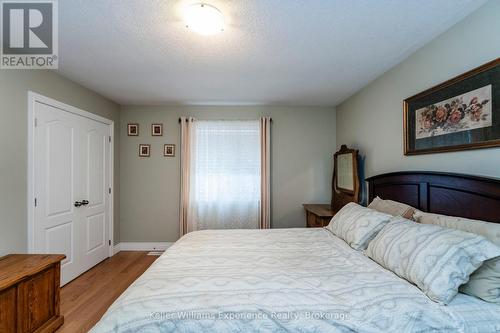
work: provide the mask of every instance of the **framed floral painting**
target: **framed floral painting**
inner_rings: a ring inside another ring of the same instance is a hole
[[[500,58],[407,99],[404,102],[404,155],[412,155],[500,146]]]

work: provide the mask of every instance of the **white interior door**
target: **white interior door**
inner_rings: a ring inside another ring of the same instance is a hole
[[[34,165],[36,202],[35,214],[34,239],[35,253],[42,253],[65,254],[67,258],[61,262],[61,271],[62,281],[66,283],[80,274],[79,251],[79,225],[80,213],[74,205],[76,197],[80,191],[79,171],[79,125],[76,118],[71,114],[40,103],[36,103],[36,111],[37,126],[35,130],[35,161]]]
[[[110,197],[108,192],[110,175],[110,126],[102,123],[37,101],[34,107],[34,115],[36,122],[34,133],[34,189],[36,201],[34,216],[34,253],[48,253],[65,254],[67,258],[61,264],[61,283],[65,284],[109,256]]]
[[[109,169],[110,157],[109,126],[86,118],[83,128],[83,146],[84,163],[81,165],[83,169],[83,174],[82,178],[83,184],[82,198],[89,202],[80,211],[82,215],[81,224],[83,230],[81,235],[85,235],[82,252],[82,264],[86,270],[108,257],[110,244],[108,244],[109,236],[109,198],[108,194],[109,184]]]

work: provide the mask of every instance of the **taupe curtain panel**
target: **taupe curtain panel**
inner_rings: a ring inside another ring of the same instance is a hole
[[[192,154],[191,151],[191,140],[193,139],[195,118],[191,117],[180,117],[181,135],[180,153],[181,159],[181,180],[180,203],[180,235],[181,237],[191,231],[189,228],[189,222],[190,216],[189,212],[190,204],[190,178]]]
[[[271,189],[270,180],[270,167],[271,163],[270,161],[271,139],[271,118],[267,117],[262,117],[260,120],[260,133],[261,155],[261,196],[260,219],[259,223],[260,229],[269,229],[271,226],[270,187]]]

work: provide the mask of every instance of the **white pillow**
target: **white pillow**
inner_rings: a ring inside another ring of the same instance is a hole
[[[416,222],[426,224],[432,224],[472,233],[483,236],[498,246],[500,246],[500,224],[458,217],[423,212],[419,210],[414,211],[413,218]]]
[[[345,206],[334,216],[329,224],[326,228],[338,237],[342,239],[356,250],[365,250],[368,244],[392,217],[391,215],[379,212],[372,209],[363,207],[355,203],[350,203]]]
[[[468,281],[470,275],[486,260],[500,256],[500,248],[481,236],[457,230],[445,228],[435,225],[420,224],[400,217],[394,217],[370,243],[367,249],[366,254],[382,266],[390,270],[399,276],[418,286],[430,299],[442,304],[448,304],[458,292],[459,286]]]
[[[469,295],[477,297],[489,302],[500,304],[500,258],[496,258],[487,261],[472,274],[468,282],[460,287],[460,291]],[[500,224],[443,215],[427,213],[419,211],[416,211],[413,216],[417,222],[425,224],[432,224],[455,229],[480,235],[486,238],[493,243],[500,247]]]

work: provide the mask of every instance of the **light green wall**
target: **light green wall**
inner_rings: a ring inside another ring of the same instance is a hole
[[[407,157],[403,156],[403,116],[402,105],[404,99],[442,82],[483,64],[500,56],[500,1],[492,0],[472,14],[444,33],[337,107],[337,145],[345,143],[360,148],[360,153],[366,156],[366,175],[370,176],[385,172],[405,170],[424,170],[453,172],[500,177],[500,148],[478,150]]]
[[[121,164],[121,205],[121,241],[174,241],[178,239],[179,231],[178,225],[180,181],[179,126],[178,120],[180,116],[193,116],[199,119],[257,119],[261,116],[269,116],[273,117],[272,135],[272,226],[276,228],[305,226],[305,219],[301,203],[316,202],[329,202],[331,194],[332,161],[331,156],[335,149],[335,110],[331,108],[285,107],[259,107],[255,106],[232,107],[228,106],[216,107],[154,107],[130,106],[121,108],[121,148],[120,152]],[[164,137],[150,137],[150,123],[164,123]],[[126,132],[126,123],[140,123],[140,137],[127,137]],[[162,157],[163,144],[176,144],[176,158]],[[138,146],[142,143],[151,145],[151,158],[138,158]]]
[[[119,105],[112,102],[89,90],[60,76],[54,72],[43,70],[0,70],[0,183],[0,256],[9,253],[25,253],[27,249],[27,106],[27,94],[29,90],[110,119],[115,121],[116,130],[119,130]],[[115,140],[115,188],[116,192],[115,201],[115,242],[119,241],[119,187],[119,158],[119,135],[117,134]]]
[[[500,56],[500,1],[492,0],[477,11],[421,49],[337,107],[337,112],[333,108],[234,106],[210,107],[163,107],[129,106],[121,108],[116,104],[87,89],[50,71],[34,70],[0,70],[0,149],[0,254],[25,252],[27,248],[26,174],[27,170],[27,91],[31,90],[44,95],[115,121],[115,243],[122,241],[175,241],[178,237],[179,177],[179,117],[191,115],[201,119],[255,119],[261,116],[273,116],[272,139],[272,208],[273,227],[303,227],[305,222],[301,204],[309,202],[326,202],[330,201],[331,157],[336,145],[345,143],[359,148],[362,155],[366,155],[366,176],[384,172],[404,170],[430,170],[459,172],[500,177],[500,148],[408,157],[403,157],[402,126],[402,100],[412,95]],[[128,122],[138,122],[141,126],[140,137],[127,137],[125,129]],[[151,138],[149,126],[153,122],[164,123],[164,137]],[[137,157],[139,143],[152,143],[152,158]],[[164,142],[176,144],[176,158],[166,158],[161,155]]]

